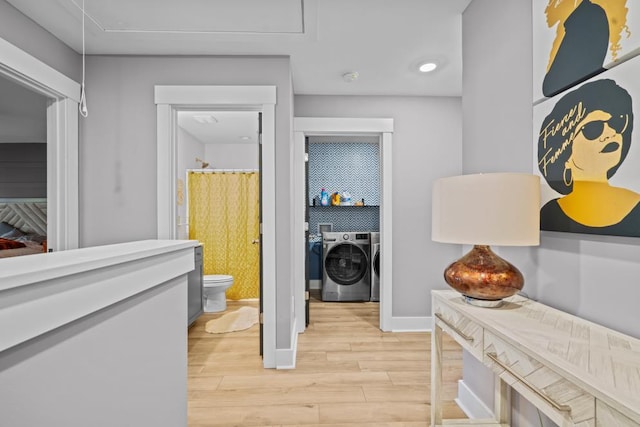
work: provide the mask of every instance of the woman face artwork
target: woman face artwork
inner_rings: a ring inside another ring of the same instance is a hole
[[[622,135],[628,125],[628,115],[620,115],[614,118],[610,113],[600,110],[596,110],[587,114],[577,127],[578,131],[573,140],[571,150],[571,155],[567,162],[566,168],[571,170],[573,181],[607,181],[607,172],[620,163],[622,156],[623,139]]]
[[[603,79],[587,83],[572,91],[568,92],[558,100],[550,114],[543,120],[538,139],[538,168],[549,185],[560,194],[569,194],[573,189],[573,182],[583,180],[606,180],[614,175],[628,153],[633,126],[632,100],[628,92],[611,79]]]

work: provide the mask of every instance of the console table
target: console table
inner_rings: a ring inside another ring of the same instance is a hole
[[[451,290],[432,291],[433,312],[432,355],[431,426],[510,426],[510,388],[515,390],[560,426],[601,427],[640,427],[640,340],[612,330],[520,296],[509,297],[500,308],[483,308],[466,304],[459,293]],[[452,337],[473,356],[492,369],[496,376],[494,409],[495,419],[485,420],[443,420],[441,402],[442,378],[442,331]]]

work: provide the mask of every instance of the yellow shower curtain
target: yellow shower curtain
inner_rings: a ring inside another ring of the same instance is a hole
[[[234,284],[226,292],[227,298],[233,300],[259,297],[260,258],[258,241],[259,237],[259,177],[257,172],[190,172],[188,178],[189,238],[197,240],[203,244],[204,266],[204,274],[225,274],[234,276]]]

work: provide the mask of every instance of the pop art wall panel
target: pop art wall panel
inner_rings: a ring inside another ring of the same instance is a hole
[[[535,104],[545,98],[551,97],[593,76],[623,63],[627,59],[640,53],[640,3],[636,0],[533,0],[533,99]]]
[[[640,144],[638,140],[640,107],[640,57],[635,57],[619,65],[534,106],[534,169],[541,177],[541,230],[640,237]]]

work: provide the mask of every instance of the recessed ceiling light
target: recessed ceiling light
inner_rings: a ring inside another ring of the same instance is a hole
[[[424,73],[430,72],[436,69],[437,68],[437,64],[433,62],[425,62],[427,63],[422,63],[419,67],[419,71],[423,72]]]
[[[252,138],[248,136],[240,136],[239,138],[242,140],[249,140]]]
[[[343,79],[345,82],[350,83],[357,80],[359,77],[359,73],[356,71],[352,71],[354,72],[348,72],[342,75]]]
[[[197,122],[202,124],[206,124],[217,123],[218,121],[214,116],[210,115],[193,115],[193,120]]]

